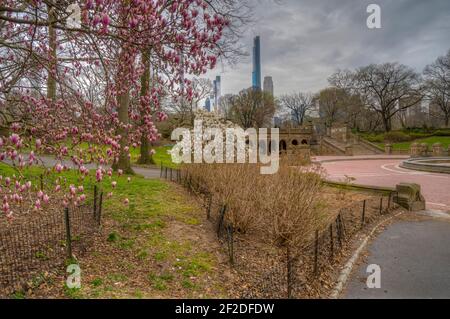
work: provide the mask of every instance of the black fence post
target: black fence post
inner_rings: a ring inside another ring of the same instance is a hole
[[[334,258],[334,246],[333,229],[333,224],[330,224],[329,228],[330,236],[330,246],[331,258]]]
[[[213,196],[212,193],[211,193],[208,198],[207,214],[207,219],[209,220],[211,216],[210,217],[211,213],[212,199]]]
[[[66,241],[67,255],[69,259],[73,257],[72,253],[71,236],[70,222],[69,209],[68,207],[65,207],[64,213],[65,219],[66,237]]]
[[[391,203],[392,192],[390,192],[389,195],[388,199],[388,203],[387,210],[390,211]]]
[[[293,275],[292,268],[292,260],[290,256],[290,250],[289,243],[286,247],[287,269],[287,298],[290,299],[292,298],[292,279]]]
[[[365,223],[365,219],[366,205],[366,200],[364,200],[363,203],[362,217],[361,222],[361,227],[362,229]]]
[[[188,186],[189,192],[193,193],[193,186],[192,181],[192,177],[190,174],[188,181]]]
[[[345,222],[344,218],[343,217],[342,213],[339,214],[340,223],[340,227],[342,234],[342,238],[345,238],[346,233]]]
[[[314,259],[314,275],[317,275],[318,273],[318,259],[319,243],[319,239],[318,230],[316,230],[315,235],[315,242]]]
[[[228,242],[229,260],[231,265],[235,264],[234,263],[234,239],[233,237],[234,233],[234,229],[232,225],[228,225],[227,230],[228,238]]]
[[[342,232],[340,222],[340,213],[336,219],[336,229],[337,235],[339,246],[340,247],[342,247]]]
[[[219,217],[217,228],[217,235],[220,240],[220,238],[221,230],[223,226],[224,219],[227,208],[227,206],[225,205],[223,205],[220,212]]]
[[[188,173],[189,172],[185,172],[184,175],[182,173],[181,178],[181,182],[182,186],[186,188],[186,181]]]
[[[102,210],[103,196],[103,192],[104,191],[100,192],[99,205],[98,213],[97,218],[97,222],[99,227],[101,224],[101,218]]]
[[[173,179],[173,170],[174,169],[170,168],[170,179],[171,183]]]
[[[161,160],[160,165],[160,178],[162,178],[163,174],[163,165]]]
[[[168,177],[168,169],[169,168],[165,167],[165,177],[166,181]]]
[[[93,213],[94,219],[96,219],[97,211],[97,185],[94,185],[94,194],[93,209]]]

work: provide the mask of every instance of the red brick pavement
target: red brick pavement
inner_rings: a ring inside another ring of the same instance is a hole
[[[328,174],[328,179],[336,181],[344,181],[347,176],[355,178],[354,183],[366,185],[394,187],[397,184],[403,182],[420,184],[422,188],[422,192],[426,199],[428,209],[450,211],[450,174],[443,174],[431,173],[408,170],[399,167],[402,159],[387,158],[384,156],[379,156],[364,160],[363,159],[347,158],[352,160],[345,160],[345,157],[317,157],[316,161],[339,160],[335,162],[323,162],[322,164]]]

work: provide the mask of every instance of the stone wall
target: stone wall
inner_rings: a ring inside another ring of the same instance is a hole
[[[441,157],[450,156],[449,148],[444,148],[441,143],[436,143],[429,147],[428,144],[424,143],[418,144],[420,143],[412,143],[410,149],[410,153],[411,157]]]
[[[332,127],[329,131],[329,136],[337,140],[342,142],[347,143],[350,137],[350,129],[346,126],[341,126],[337,127]]]

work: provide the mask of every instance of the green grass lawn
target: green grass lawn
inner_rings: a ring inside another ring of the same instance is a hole
[[[450,145],[450,137],[433,136],[425,138],[419,139],[413,141],[405,142],[393,143],[393,149],[396,150],[409,150],[411,146],[412,143],[424,143],[428,144],[430,148],[431,148],[433,144],[437,143],[441,143],[444,148],[448,148]],[[385,143],[375,143],[384,148]]]
[[[203,209],[185,193],[179,186],[160,180],[145,179],[139,176],[131,176],[131,181],[125,176],[118,177],[114,175],[112,179],[117,181],[116,189],[112,189],[110,177],[105,176],[101,186],[105,193],[113,190],[114,194],[110,199],[105,198],[101,233],[90,253],[77,258],[83,274],[82,288],[78,290],[64,288],[64,272],[48,287],[44,287],[42,292],[37,288],[35,296],[40,295],[73,298],[177,298],[226,297],[226,290],[220,280],[217,271],[217,247],[211,244],[211,240],[201,225],[206,222]],[[44,179],[45,188],[53,190],[53,182],[58,175],[67,179],[67,183],[83,184],[87,195],[92,194],[95,182],[91,177],[81,182],[74,171],[68,171],[57,175],[53,173],[47,174]],[[33,180],[33,185],[37,188],[39,176],[45,169],[34,167],[24,170],[24,176]],[[4,176],[16,173],[9,165],[0,163],[0,174]],[[28,298],[27,292],[23,291],[19,295]],[[129,205],[124,204],[124,198],[129,198]]]
[[[163,146],[152,147],[155,151],[155,153],[153,156],[153,160],[155,165],[159,166],[162,164],[167,167],[172,168],[178,168],[178,165],[172,162],[171,154],[166,153],[173,148],[169,145],[165,145]],[[131,157],[131,161],[133,165],[137,165],[137,162],[140,156],[140,147],[131,147],[130,150]],[[80,144],[82,149],[89,149],[89,144],[87,143]]]
[[[450,147],[450,130],[448,129],[433,130],[411,129],[412,130],[394,131],[387,133],[357,133],[363,138],[383,148],[387,142],[393,145],[393,150],[409,150],[412,143],[424,143],[428,144],[430,148],[434,143],[441,143],[444,148]]]
[[[430,147],[434,144],[437,143],[441,143],[444,148],[448,148],[450,145],[450,137],[431,136],[433,137],[424,138],[422,139],[418,139],[412,142],[395,143],[393,146],[394,149],[403,150],[409,150],[412,143],[416,142],[417,143],[425,143],[429,145]]]
[[[172,146],[165,145],[167,146],[160,146],[152,148],[154,149],[156,153],[152,157],[155,165],[160,166],[161,164],[166,167],[173,168],[178,168],[178,165],[172,162],[172,160],[171,155],[167,153],[172,149]],[[131,160],[133,164],[137,162],[140,156],[140,149],[138,148],[131,148]]]

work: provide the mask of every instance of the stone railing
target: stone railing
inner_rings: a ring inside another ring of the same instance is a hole
[[[431,148],[425,143],[413,143],[412,145],[411,143],[410,153],[411,157],[438,157],[449,156],[449,148],[445,149],[442,145],[441,143],[437,143],[433,144]]]
[[[379,154],[383,154],[385,151],[383,148],[377,145],[366,140],[357,134],[349,133],[349,137],[352,139],[354,144],[358,144],[364,147],[369,150],[373,151],[375,153]]]

